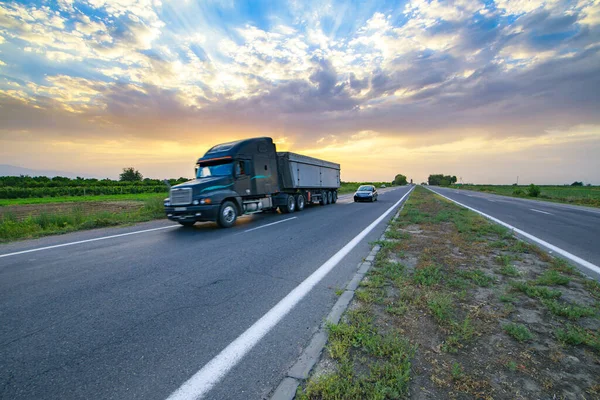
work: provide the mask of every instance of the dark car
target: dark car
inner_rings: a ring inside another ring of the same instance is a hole
[[[361,185],[354,194],[354,202],[365,201],[371,201],[369,202],[377,201],[378,195],[376,188],[372,185]]]

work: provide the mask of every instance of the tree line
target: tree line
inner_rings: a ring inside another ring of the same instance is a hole
[[[454,176],[439,174],[433,174],[428,176],[428,185],[443,186],[448,186],[456,183],[457,182],[457,178],[458,177]]]

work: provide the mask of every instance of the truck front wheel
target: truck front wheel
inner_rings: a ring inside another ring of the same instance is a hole
[[[217,219],[218,225],[223,228],[228,228],[234,225],[237,218],[238,213],[235,204],[230,201],[226,201],[221,205]]]
[[[284,213],[292,213],[295,211],[296,205],[295,201],[294,196],[287,195],[286,204],[283,206],[281,208]]]

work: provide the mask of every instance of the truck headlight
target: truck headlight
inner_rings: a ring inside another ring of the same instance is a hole
[[[170,206],[170,198],[166,198],[165,200],[164,198],[164,206]]]
[[[191,203],[194,205],[198,205],[199,203],[199,201],[197,200],[195,200]]]
[[[211,202],[212,202],[210,198],[204,198],[206,199],[201,199],[200,202],[200,204],[211,204]]]

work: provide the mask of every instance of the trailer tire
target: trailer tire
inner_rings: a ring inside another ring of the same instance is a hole
[[[333,191],[332,194],[332,202],[334,205],[337,201],[337,191]]]
[[[296,207],[296,203],[294,197],[295,196],[288,195],[286,200],[286,204],[282,206],[280,206],[281,211],[285,213],[292,213],[295,211]]]
[[[217,219],[217,223],[220,227],[224,228],[228,228],[233,226],[237,218],[238,211],[236,205],[230,201],[226,201],[221,205]]]
[[[297,211],[301,211],[304,209],[305,205],[305,201],[304,197],[302,193],[299,194],[295,196],[296,209]]]
[[[325,192],[321,192],[320,196],[321,196],[319,203],[320,205],[324,205],[328,204],[326,202],[326,197],[327,197]]]
[[[328,200],[328,204],[333,204],[333,196],[332,191],[328,191],[327,194]]]

